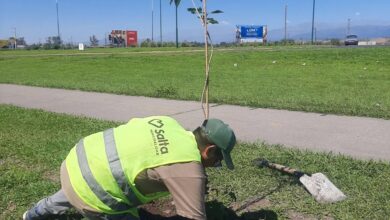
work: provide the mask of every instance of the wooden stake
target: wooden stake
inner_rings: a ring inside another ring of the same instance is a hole
[[[205,73],[206,77],[204,91],[203,95],[202,106],[205,117],[205,119],[208,119],[209,117],[209,69],[208,50],[208,31],[207,12],[207,0],[203,0],[203,19],[204,27],[205,47]]]

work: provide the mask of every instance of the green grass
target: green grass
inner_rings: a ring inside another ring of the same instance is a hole
[[[280,219],[286,219],[291,217],[291,213],[320,219],[326,216],[338,219],[387,219],[390,214],[390,164],[382,162],[364,161],[354,160],[348,157],[294,150],[276,146],[269,146],[262,144],[250,144],[240,143],[234,151],[233,158],[236,165],[236,171],[208,169],[210,191],[208,207],[210,219],[221,219],[229,213],[222,207],[230,207],[234,204],[242,205],[248,200],[259,197],[264,199],[266,205],[251,206],[250,212],[265,212],[274,214]],[[57,191],[60,187],[59,178],[59,172],[60,164],[74,144],[83,136],[118,125],[117,123],[96,120],[78,117],[74,117],[34,110],[29,110],[0,104],[0,193],[0,219],[19,219],[23,212],[40,199]],[[347,200],[334,204],[318,204],[311,197],[298,183],[291,178],[275,171],[257,168],[251,165],[251,161],[257,157],[261,157],[310,172],[321,172],[326,175],[348,196]],[[240,213],[235,213],[239,216],[246,214]]]
[[[125,53],[138,52],[161,51],[183,51],[201,49],[203,48],[199,48],[183,47],[178,49],[175,47],[163,47],[159,48],[145,47],[133,47],[135,48],[129,47],[131,48],[87,48],[83,51],[79,51],[78,49],[70,49],[46,50],[42,49],[38,50],[1,50],[0,48],[0,54],[9,56],[38,55],[42,55],[71,54],[75,54],[104,53]]]
[[[374,117],[390,119],[390,47],[364,48],[295,48],[267,47],[262,49],[238,49],[231,51],[215,51],[212,65],[210,101],[218,103],[244,105],[246,106],[349,115]],[[4,51],[0,53],[0,83],[8,83],[103,92],[141,96],[148,96],[187,100],[199,100],[204,81],[203,64],[203,52],[178,51],[174,52],[142,53],[136,52],[140,50],[147,52],[147,49],[107,49],[105,54],[87,54],[80,56],[53,56],[41,54],[40,56],[22,56],[44,52],[40,51]],[[95,53],[105,51],[104,49],[95,49]],[[19,56],[11,55],[18,52]]]

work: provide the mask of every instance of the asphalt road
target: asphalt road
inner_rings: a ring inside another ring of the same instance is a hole
[[[390,120],[359,117],[329,115],[281,110],[265,109],[226,105],[214,105],[210,109],[210,117],[219,118],[223,120],[233,128],[239,141],[252,142],[265,142],[269,144],[280,144],[290,147],[325,152],[339,153],[361,159],[369,159],[390,161]],[[168,115],[173,117],[185,127],[192,130],[203,121],[203,113],[199,102],[170,100],[144,97],[137,97],[70,90],[44,88],[4,84],[0,84],[0,103],[55,112],[116,121],[125,122],[134,117],[142,117],[154,115]]]

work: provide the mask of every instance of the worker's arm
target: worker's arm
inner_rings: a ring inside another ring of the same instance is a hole
[[[204,220],[206,219],[205,206],[205,188],[206,178],[203,167],[200,163],[194,162],[188,163],[182,163],[159,167],[154,169],[159,173],[162,180],[167,188],[171,194],[175,204],[177,214],[181,216],[181,219],[187,219]]]

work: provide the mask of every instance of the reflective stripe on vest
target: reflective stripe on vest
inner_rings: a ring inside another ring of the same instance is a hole
[[[132,190],[127,180],[122,167],[118,154],[115,142],[114,133],[113,135],[113,130],[112,128],[105,131],[104,132],[104,140],[106,152],[107,157],[112,174],[123,193],[129,200],[130,201],[132,206],[135,207],[141,204],[142,204]]]
[[[90,188],[94,193],[102,202],[113,210],[118,211],[125,211],[134,208],[125,203],[119,202],[104,190],[99,184],[94,177],[89,166],[86,155],[83,142],[83,138],[77,145],[76,147],[76,151],[79,164],[80,168],[80,170],[84,179],[87,183]]]

